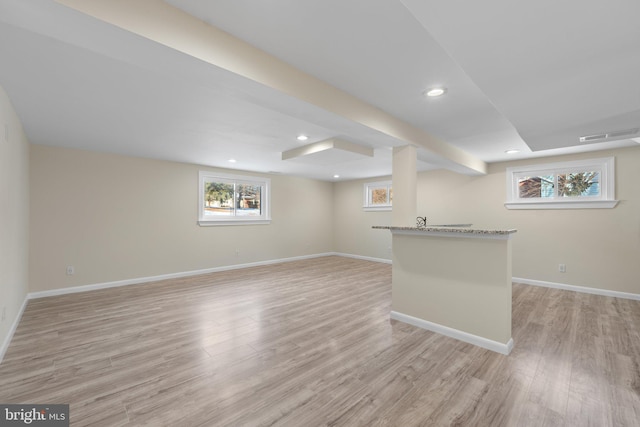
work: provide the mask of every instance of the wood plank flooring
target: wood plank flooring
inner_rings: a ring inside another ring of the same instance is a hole
[[[69,403],[72,426],[418,426],[640,426],[640,302],[513,284],[513,336],[516,348],[508,357],[395,321],[390,321],[391,265],[338,257],[327,257],[302,261],[34,300],[30,301],[0,369],[0,403]]]

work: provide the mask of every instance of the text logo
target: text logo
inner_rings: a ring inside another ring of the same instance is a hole
[[[54,427],[69,427],[69,405],[65,404],[0,404],[0,427],[21,426]]]

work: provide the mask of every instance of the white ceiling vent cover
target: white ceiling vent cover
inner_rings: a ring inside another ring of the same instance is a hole
[[[608,140],[618,140],[631,138],[638,135],[640,128],[635,128],[633,129],[615,131],[599,134],[578,137],[581,143],[598,142]]]

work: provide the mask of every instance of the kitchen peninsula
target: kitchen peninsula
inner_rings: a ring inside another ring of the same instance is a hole
[[[374,226],[375,229],[389,229],[392,234],[392,307],[391,318],[445,335],[504,354],[509,354],[513,346],[511,335],[512,280],[511,271],[511,238],[517,230],[474,227],[469,224],[462,225],[413,227],[389,226]]]

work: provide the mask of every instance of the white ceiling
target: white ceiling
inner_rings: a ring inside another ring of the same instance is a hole
[[[271,1],[233,0],[171,0],[166,2],[373,106],[486,162],[636,145],[631,139],[580,145],[578,136],[640,127],[640,29],[634,21],[640,14],[640,2],[619,0],[550,2],[394,0],[277,0]],[[338,173],[344,180],[391,174],[391,147],[408,143],[383,127],[345,116],[197,58],[49,0],[0,0],[0,85],[8,92],[31,142],[261,172],[275,172],[328,180]],[[335,137],[375,149],[373,158],[336,157],[331,165],[282,160],[281,153],[300,146]],[[457,167],[451,160],[420,147],[418,168]],[[426,99],[421,92],[433,85],[445,85],[449,91],[442,98]],[[311,137],[304,144],[295,139],[300,132]],[[503,152],[514,147],[522,152],[509,156]],[[132,17],[144,23],[146,15]]]

